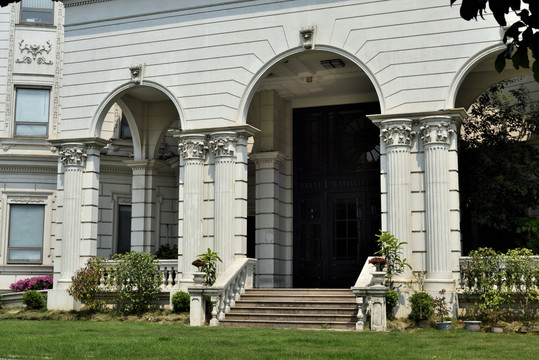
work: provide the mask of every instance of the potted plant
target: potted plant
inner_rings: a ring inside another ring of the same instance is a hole
[[[433,299],[431,295],[423,291],[419,291],[411,295],[409,299],[412,312],[411,315],[415,322],[415,327],[426,328],[428,325],[428,319],[433,315],[434,305]]]
[[[445,295],[446,289],[441,289],[438,296],[433,300],[434,304],[434,311],[439,321],[436,322],[436,328],[439,330],[449,330],[451,327],[451,321],[444,321],[450,315],[450,311],[447,305]],[[453,302],[451,301],[448,303],[450,304]]]
[[[369,260],[369,263],[374,265],[376,267],[376,271],[379,272],[383,271],[384,267],[387,265],[387,261],[385,258],[381,257],[373,257],[373,258]]]

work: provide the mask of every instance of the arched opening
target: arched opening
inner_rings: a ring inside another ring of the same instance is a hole
[[[497,51],[479,59],[472,65],[455,94],[455,105],[466,109],[469,116],[462,124],[459,141],[459,173],[462,252],[465,256],[472,250],[482,247],[490,247],[502,251],[517,247],[532,247],[537,251],[539,243],[528,242],[527,230],[519,231],[528,221],[538,217],[537,209],[537,180],[533,174],[537,168],[537,150],[539,146],[537,128],[538,109],[536,104],[539,99],[539,85],[534,81],[530,71],[526,69],[515,70],[510,65],[500,74],[496,73],[493,68]]]
[[[95,117],[94,123],[95,135],[109,141],[101,156],[98,238],[97,256],[106,257],[131,250],[148,251],[153,253],[164,252],[177,247],[178,209],[178,157],[177,142],[167,130],[181,128],[180,114],[176,100],[156,84],[142,85],[128,84],[118,89],[108,97]]]
[[[379,130],[364,115],[381,113],[377,90],[368,75],[354,61],[352,57],[340,52],[319,49],[314,51],[298,51],[282,57],[265,70],[252,93],[246,122],[262,131],[255,138],[250,157],[248,208],[248,255],[257,257],[256,287],[352,287],[367,257],[374,251],[374,234],[380,229],[380,193]]]

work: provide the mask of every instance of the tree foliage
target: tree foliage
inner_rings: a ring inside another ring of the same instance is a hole
[[[461,207],[465,215],[462,219],[479,226],[486,226],[497,231],[504,231],[512,234],[527,221],[527,209],[539,207],[539,176],[538,151],[524,140],[539,133],[539,110],[537,104],[532,102],[527,91],[521,87],[509,89],[511,81],[504,81],[493,86],[481,95],[470,109],[468,118],[463,121],[459,149],[459,175],[461,202]]]
[[[507,25],[506,15],[513,11],[519,19],[505,30],[503,41],[506,45],[506,49],[498,55],[495,64],[496,71],[501,72],[505,67],[507,59],[511,60],[515,69],[524,68],[530,68],[530,63],[528,53],[530,51],[533,58],[532,70],[536,81],[539,81],[539,62],[536,60],[539,53],[539,34],[537,31],[539,28],[539,2],[532,0],[461,0],[460,16],[467,21],[481,17],[487,12],[487,4],[499,26],[506,27]],[[450,0],[452,6],[457,0]]]

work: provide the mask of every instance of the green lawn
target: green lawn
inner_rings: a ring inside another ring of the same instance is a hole
[[[362,332],[340,332],[328,330],[312,331],[269,329],[192,328],[184,325],[173,323],[128,322],[110,321],[56,321],[0,320],[0,359],[160,359],[187,358],[197,360],[210,359],[400,359],[535,359],[539,353],[539,336],[530,334],[513,334],[471,333],[461,329],[446,332],[433,329],[384,333]]]

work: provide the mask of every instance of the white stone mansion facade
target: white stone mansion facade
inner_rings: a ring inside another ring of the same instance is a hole
[[[316,0],[66,0],[59,2],[25,0],[0,9],[0,266],[0,289],[6,289],[14,279],[54,272],[55,290],[49,294],[49,307],[68,309],[76,306],[65,291],[74,272],[93,256],[108,257],[127,249],[155,252],[161,244],[178,245],[178,268],[181,288],[192,283],[192,261],[209,247],[224,259],[218,270],[224,271],[236,258],[256,257],[255,287],[352,287],[367,257],[375,251],[374,234],[383,228],[407,243],[405,254],[415,271],[426,271],[428,289],[453,288],[461,255],[457,139],[458,125],[472,101],[490,84],[516,74],[510,68],[497,75],[492,61],[502,48],[503,31],[488,14],[485,21],[464,22],[448,1]]]

